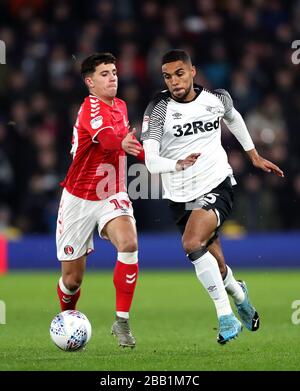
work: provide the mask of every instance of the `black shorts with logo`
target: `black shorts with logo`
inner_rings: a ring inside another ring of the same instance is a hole
[[[210,240],[207,245],[211,244],[217,237],[217,232],[221,226],[231,213],[233,204],[234,194],[230,178],[228,176],[223,182],[209,192],[190,202],[179,202],[169,201],[169,206],[174,220],[182,235],[188,220],[193,210],[198,209],[213,210],[219,218],[220,223],[215,232],[215,235]]]

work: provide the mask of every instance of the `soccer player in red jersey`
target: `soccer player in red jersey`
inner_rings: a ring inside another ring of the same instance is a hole
[[[125,161],[127,153],[143,159],[143,148],[136,139],[133,132],[129,132],[126,103],[116,97],[118,82],[115,57],[109,53],[96,53],[85,59],[81,66],[81,73],[89,92],[80,108],[73,132],[72,149],[73,160],[66,177],[62,184],[64,188],[59,206],[56,235],[57,257],[61,261],[62,273],[57,289],[62,311],[74,309],[79,298],[81,285],[85,269],[87,256],[93,249],[93,232],[97,226],[100,237],[110,240],[117,250],[117,258],[113,278],[116,294],[116,318],[111,331],[117,337],[120,346],[135,347],[135,340],[129,327],[128,318],[138,276],[138,250],[136,229],[132,206],[127,193],[125,183]]]

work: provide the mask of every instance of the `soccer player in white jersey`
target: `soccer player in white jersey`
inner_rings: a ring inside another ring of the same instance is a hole
[[[136,229],[132,206],[127,193],[125,183],[125,152],[144,159],[142,147],[133,136],[133,132],[129,132],[126,103],[116,97],[118,82],[115,57],[109,53],[96,53],[83,60],[81,67],[81,73],[89,92],[80,108],[74,128],[71,153],[73,160],[66,177],[62,183],[63,191],[58,213],[56,237],[57,257],[61,262],[62,274],[57,287],[61,310],[74,310],[79,297],[86,264],[87,255],[93,250],[93,233],[96,227],[100,236],[111,241],[117,251],[117,258],[113,277],[116,294],[116,318],[111,331],[117,337],[120,346],[134,347],[136,342],[130,330],[128,320],[138,275],[138,258]]]
[[[162,57],[162,73],[168,89],[158,94],[150,103],[145,112],[141,137],[144,146],[146,166],[151,173],[160,173],[164,190],[164,197],[170,200],[170,207],[175,221],[182,233],[182,243],[187,256],[194,266],[197,277],[204,287],[215,304],[219,325],[217,340],[221,345],[236,337],[242,329],[242,324],[233,313],[228,296],[232,296],[240,318],[247,329],[254,331],[259,328],[259,315],[249,300],[246,284],[235,279],[231,270],[225,263],[218,235],[219,228],[231,212],[233,201],[233,187],[236,183],[224,149],[221,143],[221,121],[224,121],[248,155],[254,166],[268,172],[272,172],[281,177],[283,173],[276,165],[260,156],[256,150],[241,115],[234,107],[229,93],[224,90],[209,91],[201,87],[194,85],[193,81],[196,71],[188,54],[181,50],[171,50]]]

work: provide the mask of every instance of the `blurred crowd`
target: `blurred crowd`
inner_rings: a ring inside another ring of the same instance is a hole
[[[119,75],[119,97],[127,102],[131,126],[140,129],[144,110],[154,93],[164,88],[161,72],[160,60],[164,52],[172,48],[182,48],[189,52],[198,71],[196,82],[210,89],[225,88],[231,93],[235,106],[243,115],[258,150],[262,155],[278,164],[285,172],[284,179],[260,172],[250,166],[246,155],[229,131],[224,128],[223,141],[237,180],[235,207],[230,222],[249,232],[269,230],[294,230],[300,228],[300,169],[299,160],[300,140],[298,136],[300,124],[300,65],[292,63],[292,42],[300,38],[300,1],[268,0],[171,0],[92,0],[86,1],[48,0],[8,0],[0,2],[0,38],[6,44],[6,65],[0,65],[0,232],[13,228],[23,233],[54,233],[57,209],[61,190],[59,183],[63,178],[71,161],[69,153],[73,126],[79,107],[87,92],[79,74],[81,60],[94,52],[108,51],[116,55]],[[139,230],[173,230],[164,201],[136,200],[134,205]],[[129,158],[129,165],[135,161]]]

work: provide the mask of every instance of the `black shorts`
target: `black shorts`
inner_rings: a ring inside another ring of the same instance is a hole
[[[223,182],[209,192],[190,202],[179,202],[169,201],[169,206],[174,220],[182,235],[188,220],[193,210],[198,209],[212,210],[216,213],[219,223],[214,236],[210,240],[207,245],[211,244],[218,236],[218,230],[231,213],[233,204],[234,194],[230,178],[228,176]]]

